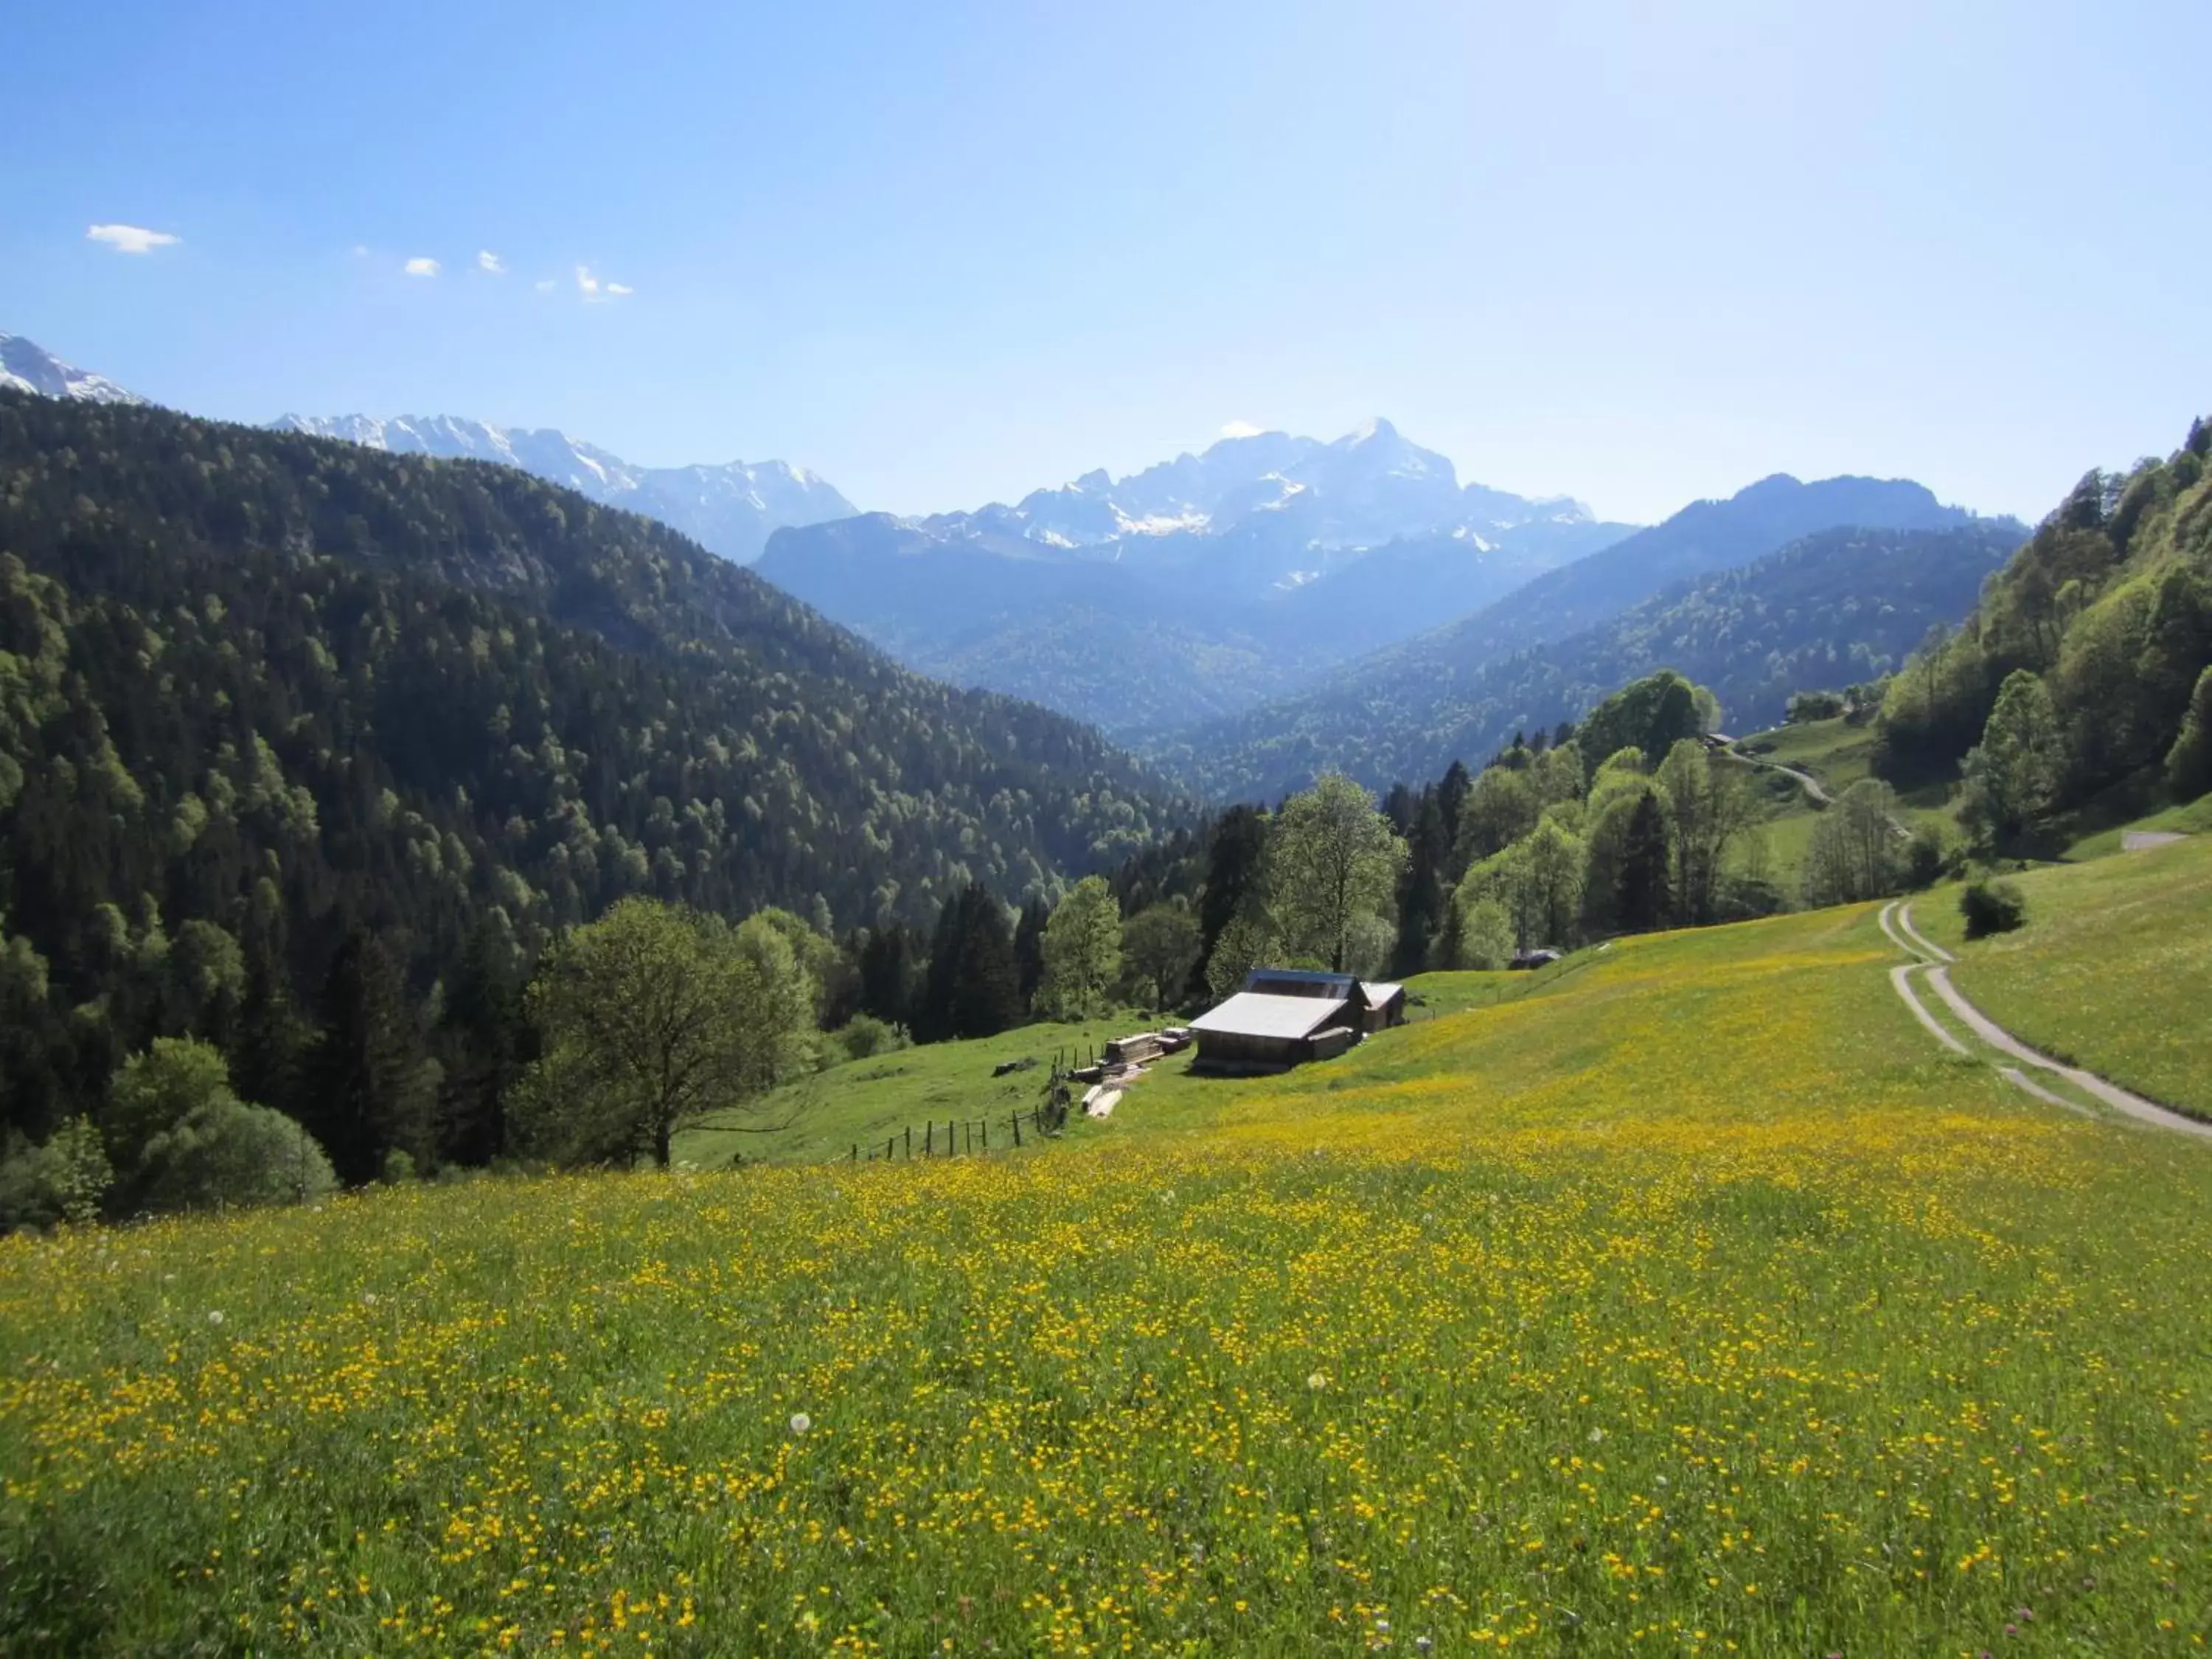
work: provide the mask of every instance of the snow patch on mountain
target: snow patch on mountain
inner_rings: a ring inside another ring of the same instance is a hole
[[[748,562],[757,557],[769,534],[779,527],[811,525],[854,516],[856,510],[841,493],[813,472],[779,460],[660,468],[641,468],[556,429],[512,428],[451,416],[378,418],[366,416],[311,416],[287,414],[270,424],[277,429],[349,441],[385,451],[448,459],[475,459],[511,465],[604,502],[657,518],[733,562]]]
[[[149,400],[100,375],[83,371],[59,359],[27,338],[0,332],[0,387],[45,396],[102,404],[136,406],[148,406]]]

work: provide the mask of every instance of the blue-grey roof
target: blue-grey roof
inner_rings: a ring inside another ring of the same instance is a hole
[[[1309,984],[1348,992],[1355,982],[1355,975],[1321,970],[1255,968],[1248,974],[1246,986],[1249,986],[1255,981]]]

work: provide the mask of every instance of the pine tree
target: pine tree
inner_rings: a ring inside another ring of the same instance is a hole
[[[1042,897],[1032,897],[1024,904],[1014,934],[1013,945],[1018,973],[1019,998],[1024,1010],[1033,1008],[1044,974],[1043,939],[1052,911]]]
[[[1398,899],[1398,942],[1392,961],[1392,970],[1401,976],[1419,972],[1425,964],[1429,948],[1449,908],[1445,873],[1452,849],[1437,789],[1424,789],[1414,811],[1408,839],[1408,860],[1400,883]]]
[[[1619,912],[1623,926],[1632,932],[1650,931],[1661,926],[1674,907],[1670,883],[1670,857],[1664,816],[1656,793],[1646,793],[1638,803],[1630,819],[1620,875]]]
[[[427,1169],[434,1147],[434,1069],[428,1065],[398,974],[388,953],[374,936],[357,929],[342,947],[325,982],[319,1006],[322,1030],[307,1064],[307,1125],[325,1148],[340,1178],[349,1184],[363,1183],[381,1173],[389,1152],[404,1151]]]
[[[268,939],[257,934],[249,945],[246,987],[228,1051],[229,1070],[236,1094],[246,1103],[267,1107],[295,1117],[302,1116],[305,1062],[318,1035],[299,1009],[291,994],[289,972],[274,955]]]
[[[1258,898],[1262,860],[1270,826],[1263,811],[1246,804],[1229,808],[1216,825],[1207,851],[1206,869],[1200,903],[1202,960],[1210,960],[1223,931]]]
[[[988,1036],[1022,1024],[1025,1015],[1012,935],[1000,902],[980,884],[971,884],[961,896],[961,907],[968,912],[962,927],[957,985],[951,1005],[953,1035],[964,1038]]]
[[[488,1164],[506,1152],[505,1107],[507,1092],[536,1053],[537,1042],[525,1006],[526,983],[514,946],[503,932],[483,921],[471,929],[452,977],[436,1034],[445,1074],[437,1138],[444,1160],[473,1166]]]

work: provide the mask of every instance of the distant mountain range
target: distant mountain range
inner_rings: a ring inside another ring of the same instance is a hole
[[[508,465],[601,501],[655,518],[734,562],[751,562],[775,529],[853,517],[858,510],[830,484],[811,471],[779,461],[661,468],[641,468],[556,430],[512,428],[450,416],[377,418],[363,416],[312,416],[287,414],[271,428],[348,441],[377,450],[453,459],[477,459]]]
[[[924,672],[1045,702],[1124,737],[1234,712],[1307,683],[1332,665],[1496,599],[1534,576],[1630,535],[1633,526],[1603,524],[1570,498],[1532,499],[1458,480],[1452,463],[1378,419],[1331,443],[1276,432],[1230,439],[1116,481],[1102,470],[1006,505],[910,520],[881,514],[774,533],[759,573]]]
[[[1984,579],[2027,534],[2016,520],[1981,520],[1910,482],[1842,477],[1810,483],[1777,475],[1723,501],[1697,502],[1662,523],[1535,579],[1463,620],[1368,656],[1299,696],[1151,739],[1139,746],[1154,761],[1217,799],[1275,795],[1333,769],[1377,785],[1439,774],[1455,757],[1478,765],[1514,732],[1577,718],[1607,691],[1655,666],[1674,666],[1717,689],[1729,719],[1753,724],[1778,718],[1790,690],[1868,678],[1893,667],[1931,623],[1964,615]]]
[[[74,368],[25,337],[0,333],[0,387],[46,396],[94,403],[143,406],[149,400],[102,377]]]
[[[2025,537],[2016,521],[1980,520],[1907,480],[1766,478],[1723,501],[1698,501],[1650,529],[1601,522],[1570,497],[1531,498],[1459,479],[1452,463],[1377,419],[1332,442],[1275,432],[1234,437],[1118,479],[1102,470],[1006,504],[919,518],[860,514],[817,476],[779,462],[649,470],[552,430],[507,428],[462,418],[284,416],[273,427],[388,453],[495,462],[659,520],[759,574],[924,675],[1026,699],[1099,726],[1215,799],[1277,794],[1332,768],[1379,785],[1484,759],[1511,731],[1569,719],[1644,668],[1672,665],[1717,687],[1737,722],[1774,717],[1791,689],[1879,674],[1931,623],[1963,614],[1996,548]],[[19,337],[0,335],[0,386],[84,403],[135,404],[145,400]]]

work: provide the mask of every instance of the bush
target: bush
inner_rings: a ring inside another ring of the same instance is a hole
[[[833,1042],[842,1048],[842,1057],[858,1060],[899,1049],[908,1044],[902,1028],[864,1012],[856,1014],[842,1027],[832,1035]]]
[[[94,1219],[114,1177],[99,1131],[88,1118],[75,1117],[64,1123],[44,1145],[33,1147],[15,1136],[4,1158],[0,1158],[0,1228],[48,1225],[64,1220],[81,1223]]]
[[[1845,714],[1847,706],[1844,696],[1832,691],[1808,691],[1792,695],[1787,705],[1786,719],[1789,723],[1801,723],[1834,718]]]
[[[1931,821],[1924,821],[1915,828],[1906,854],[1906,874],[1909,885],[1915,890],[1929,888],[1948,874],[1955,873],[1954,852],[1940,824]]]
[[[119,1213],[246,1206],[295,1201],[326,1194],[337,1185],[331,1164],[319,1145],[296,1121],[270,1109],[240,1103],[231,1091],[222,1055],[210,1045],[195,1040],[163,1038],[126,1062],[114,1077],[102,1126],[108,1152],[119,1175],[110,1207]]]
[[[313,1138],[295,1121],[277,1111],[226,1098],[204,1103],[149,1145],[142,1164],[147,1176],[140,1194],[144,1207],[157,1212],[269,1205],[301,1201],[330,1194],[338,1184],[329,1160]]]
[[[2018,929],[2026,920],[2026,902],[2018,887],[2009,882],[1985,880],[1974,882],[1963,890],[1960,908],[1965,921],[1966,939],[1974,939]]]

